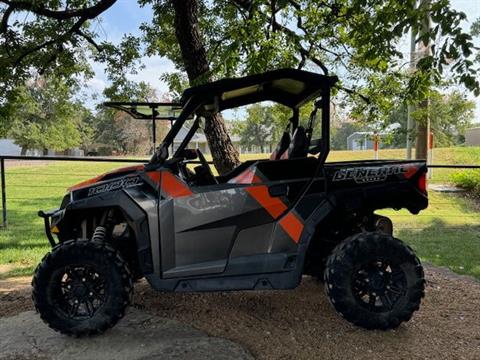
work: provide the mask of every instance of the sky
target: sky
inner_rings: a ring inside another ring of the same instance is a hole
[[[116,43],[122,38],[123,34],[130,33],[134,35],[140,35],[139,27],[142,22],[151,22],[152,16],[150,7],[140,8],[135,0],[118,0],[114,5],[103,14],[100,21],[94,25],[101,38]],[[131,80],[148,82],[160,94],[168,91],[166,84],[160,80],[161,73],[171,72],[174,68],[173,64],[167,59],[157,56],[153,57],[143,57],[143,61],[145,68],[138,71],[138,74],[129,76]],[[467,14],[467,21],[462,24],[463,29],[468,30],[472,21],[480,17],[480,0],[450,0],[452,7]],[[89,88],[88,93],[100,93],[108,83],[102,64],[92,63],[95,75],[88,83]],[[472,94],[468,96],[476,102],[476,122],[480,122],[480,98],[474,98]],[[404,48],[408,49],[408,37],[399,45]],[[480,47],[480,39],[476,39],[476,45]],[[96,103],[101,100],[90,100]]]

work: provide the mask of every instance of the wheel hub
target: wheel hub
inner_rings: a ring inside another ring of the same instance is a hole
[[[75,286],[73,290],[73,295],[78,299],[83,299],[88,292],[88,288],[85,286],[81,284],[76,286]]]
[[[106,283],[102,275],[90,266],[76,266],[66,268],[60,282],[60,307],[66,314],[69,318],[76,319],[91,318],[104,303],[106,296],[106,290],[105,292]]]
[[[406,292],[406,280],[404,272],[400,268],[393,266],[388,262],[384,261],[379,261],[361,266],[353,275],[353,286],[352,290],[358,302],[372,311],[379,312],[383,312],[392,310],[398,300]]]
[[[380,292],[384,292],[386,284],[386,280],[385,275],[380,273],[381,272],[375,272],[370,276],[371,280],[370,283],[370,287],[371,291],[379,293]]]

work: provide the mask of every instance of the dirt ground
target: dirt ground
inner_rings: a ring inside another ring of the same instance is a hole
[[[188,324],[213,336],[226,338],[241,344],[258,359],[388,359],[480,359],[480,282],[470,278],[456,275],[447,270],[427,267],[427,292],[420,311],[416,313],[411,321],[392,331],[367,331],[354,327],[335,314],[324,293],[323,286],[306,276],[300,287],[292,291],[242,292],[199,294],[178,294],[156,293],[143,281],[136,286],[135,306],[164,318],[169,318]],[[0,281],[0,317],[11,316],[32,308],[28,278]]]

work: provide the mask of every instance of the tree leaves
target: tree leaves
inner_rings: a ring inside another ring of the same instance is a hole
[[[381,96],[375,96],[375,92],[386,94],[373,79],[384,76],[387,83],[399,73],[404,78],[390,95],[396,101],[426,94],[426,89],[439,83],[446,78],[479,95],[478,66],[480,57],[471,37],[480,34],[480,20],[472,26],[472,36],[460,27],[467,15],[451,8],[449,0],[423,0],[415,7],[416,0],[330,0],[318,1],[276,0],[220,0],[198,1],[200,32],[206,47],[210,70],[209,78],[217,78],[262,72],[269,69],[285,67],[299,67],[339,75],[345,88],[355,89],[361,96],[354,99],[365,98],[368,93],[376,100],[364,105],[364,110],[372,114],[384,107]],[[69,80],[74,74],[89,73],[88,59],[106,63],[109,77],[114,84],[126,84],[127,73],[139,71],[141,56],[165,56],[173,62],[180,73],[185,69],[175,34],[174,9],[170,0],[137,0],[140,6],[152,6],[153,22],[141,24],[142,38],[126,35],[119,44],[112,44],[102,40],[96,32],[91,13],[78,29],[71,30],[86,14],[74,13],[99,4],[111,5],[115,0],[78,0],[69,3],[68,13],[65,1],[49,1],[36,3],[30,6],[32,14],[23,22],[11,13],[24,14],[12,9],[7,1],[0,0],[0,15],[7,24],[7,29],[1,32],[0,61],[0,95],[4,96],[35,73],[55,74]],[[412,29],[417,32],[417,45],[430,46],[431,54],[419,61],[417,73],[407,75],[403,70],[408,63],[398,46],[399,40]],[[173,75],[170,82],[176,91],[180,91],[179,76]],[[433,24],[431,29],[425,28],[426,14],[430,14]],[[27,51],[31,51],[18,65],[14,62]],[[57,12],[63,12],[60,21]]]
[[[9,128],[6,135],[13,138],[18,145],[25,149],[44,149],[63,150],[81,145],[82,137],[86,142],[89,130],[87,125],[82,123],[84,118],[89,116],[89,111],[79,104],[71,100],[72,90],[65,82],[52,78],[39,78],[35,81],[30,81],[27,85],[17,88],[14,98],[10,99],[8,117]]]

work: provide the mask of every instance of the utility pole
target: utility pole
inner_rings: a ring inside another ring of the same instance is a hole
[[[412,146],[414,123],[412,116],[414,110],[414,106],[412,102],[407,105],[407,114],[406,149],[406,157],[408,160],[412,159]],[[416,54],[415,56],[416,48],[416,31],[412,26],[411,30],[410,45],[410,73],[413,74],[416,69]],[[413,8],[416,9],[416,1]]]

